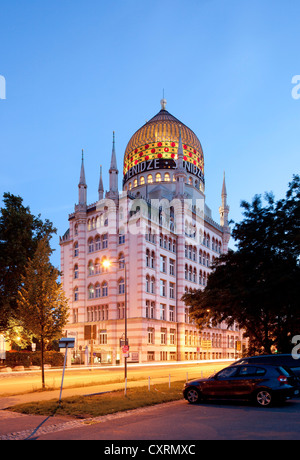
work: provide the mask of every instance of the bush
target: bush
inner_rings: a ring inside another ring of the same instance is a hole
[[[20,351],[22,352],[6,352],[6,356],[5,365],[10,367],[19,366],[21,365],[25,367],[34,366],[41,366],[41,352]],[[44,353],[44,364],[49,364],[53,367],[59,366],[63,366],[64,358],[64,354],[57,352],[53,351],[49,351]]]

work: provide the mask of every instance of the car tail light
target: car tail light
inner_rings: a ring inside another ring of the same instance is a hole
[[[285,376],[281,375],[276,379],[281,383],[288,383],[288,378]]]

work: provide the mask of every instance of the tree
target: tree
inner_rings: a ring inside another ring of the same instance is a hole
[[[249,352],[271,352],[275,349],[282,352],[291,352],[291,338],[299,333],[300,324],[300,176],[295,176],[290,184],[285,198],[276,202],[272,194],[265,194],[266,205],[263,206],[261,196],[255,196],[251,204],[242,201],[244,220],[235,226],[232,233],[237,245],[236,251],[230,250],[216,261],[206,287],[203,291],[197,290],[186,293],[183,298],[186,304],[191,306],[191,315],[200,327],[206,325],[211,321],[213,325],[223,320],[229,325],[236,322],[249,339]]]
[[[41,349],[42,377],[42,386],[45,387],[44,368],[44,354],[46,343],[61,337],[63,328],[67,322],[68,314],[68,304],[61,285],[57,280],[59,274],[58,270],[53,267],[50,261],[51,250],[46,237],[38,242],[37,249],[32,259],[29,260],[25,268],[24,275],[21,276],[22,280],[22,285],[18,293],[18,312],[19,320],[24,329],[34,337],[40,341]]]
[[[30,211],[29,207],[24,207],[22,198],[5,192],[3,199],[4,203],[4,207],[0,209],[0,331],[7,331],[11,324],[15,323],[17,311],[17,295],[21,282],[21,276],[24,272],[25,266],[29,258],[32,258],[36,250],[38,241],[46,235],[49,241],[52,235],[56,230],[49,220],[41,221],[40,216],[35,217]]]

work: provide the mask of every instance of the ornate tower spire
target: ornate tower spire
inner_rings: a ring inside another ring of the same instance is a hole
[[[224,170],[223,181],[222,190],[221,195],[222,203],[220,207],[219,206],[220,220],[220,224],[223,228],[223,252],[227,252],[228,248],[228,245],[230,237],[230,230],[228,222],[229,207],[227,203],[227,193],[225,179],[225,172]]]
[[[105,195],[109,198],[115,199],[118,198],[118,173],[116,157],[115,146],[115,132],[113,132],[113,142],[111,159],[111,163],[109,171],[109,192]]]
[[[81,165],[80,178],[78,186],[79,190],[79,205],[86,205],[87,203],[87,186],[85,176],[84,162],[84,158],[83,149],[82,151],[82,160]]]
[[[98,191],[99,197],[99,201],[103,199],[104,190],[103,186],[102,173],[102,165],[100,165],[100,177]]]

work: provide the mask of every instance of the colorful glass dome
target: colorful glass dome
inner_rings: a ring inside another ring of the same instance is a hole
[[[141,163],[153,160],[159,160],[160,168],[164,170],[164,163],[166,168],[170,168],[170,162],[174,163],[174,168],[177,155],[180,131],[181,130],[184,157],[184,161],[188,164],[189,169],[200,172],[201,176],[204,177],[204,160],[202,147],[200,141],[192,130],[182,123],[165,109],[166,102],[163,98],[161,102],[162,108],[155,116],[139,129],[135,133],[129,141],[125,151],[123,169],[124,179],[124,183],[131,177],[135,176],[135,171],[139,173],[139,166]]]

